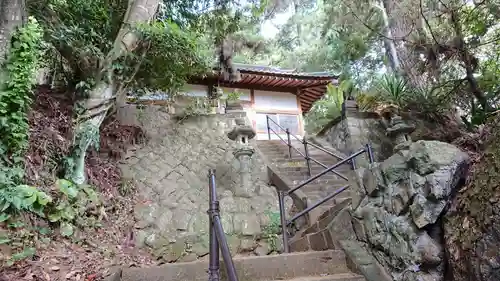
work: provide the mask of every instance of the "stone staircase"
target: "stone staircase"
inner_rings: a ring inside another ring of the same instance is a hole
[[[353,233],[348,212],[346,208],[350,203],[349,190],[345,190],[339,194],[310,212],[307,216],[307,225],[303,226],[289,241],[290,251],[294,252],[313,251],[322,251],[330,249],[340,249],[340,240],[350,238]],[[292,149],[292,158],[289,157],[288,147],[280,140],[258,140],[257,144],[260,151],[280,177],[290,184],[290,189],[309,179],[307,164],[303,156]],[[343,164],[334,170],[347,178],[347,180],[334,173],[328,173],[299,189],[306,198],[306,207],[311,205],[348,184],[353,185],[351,164]],[[309,156],[327,166],[331,166],[338,163],[339,159],[311,146],[308,146]],[[324,167],[310,160],[312,176],[324,171]],[[292,145],[304,154],[304,145],[298,141],[292,141]],[[345,156],[330,150],[343,159]]]
[[[339,242],[343,237],[338,237],[338,233],[332,232],[332,224],[338,224],[338,218],[345,214],[345,208],[350,202],[347,189],[308,215],[307,224],[289,240],[292,253],[283,253],[278,255],[256,256],[235,256],[233,259],[239,281],[271,281],[275,280],[304,281],[366,281],[365,276],[357,274],[362,272],[353,263],[351,257],[346,255]],[[208,257],[204,260],[167,264],[160,266],[148,268],[133,268],[123,269],[109,277],[105,281],[208,281]],[[257,141],[258,149],[267,160],[292,187],[304,181],[309,177],[306,161],[293,150],[293,158],[288,158],[288,147],[280,141]],[[341,187],[352,183],[333,173],[328,173],[301,189],[305,195],[307,204],[312,204]],[[328,166],[334,165],[339,160],[322,151],[311,147],[309,151],[310,156]],[[351,169],[349,165],[343,165],[335,170],[350,179]],[[325,170],[322,166],[311,162],[312,176]],[[223,262],[221,262],[221,280],[228,280]],[[292,144],[303,152],[303,145],[297,141]]]
[[[266,281],[279,280],[302,281],[365,281],[364,277],[360,275],[352,273],[347,266],[346,257],[343,251],[335,250],[318,252],[302,252],[268,256],[234,257],[234,262],[239,281]],[[162,266],[149,268],[136,268],[124,269],[108,279],[107,281],[207,281],[208,277],[207,271],[208,265],[208,261],[195,261],[190,262],[167,264]],[[228,280],[226,274],[223,262],[221,265],[221,280]]]
[[[309,178],[307,164],[304,158],[294,150],[292,148],[292,158],[288,157],[288,147],[280,140],[259,140],[257,143],[259,149],[270,165],[274,166],[278,173],[293,186],[296,186]],[[349,164],[343,164],[334,170],[349,179],[347,180],[332,172],[326,174],[308,184],[299,190],[303,192],[307,198],[307,205],[313,204],[342,187],[348,184],[354,184],[351,180],[353,172]],[[349,198],[349,192],[346,190],[336,196],[331,200],[318,207],[319,211],[313,211],[309,217],[309,224],[311,225],[318,220],[323,213],[327,212],[333,207]],[[316,148],[308,146],[309,155],[326,166],[330,166],[338,163],[339,159],[328,154]],[[323,171],[325,168],[313,161],[310,161],[311,169],[311,175],[313,176]],[[304,154],[304,145],[298,141],[292,141],[292,145],[297,148]],[[346,157],[339,153],[335,153],[341,157]]]

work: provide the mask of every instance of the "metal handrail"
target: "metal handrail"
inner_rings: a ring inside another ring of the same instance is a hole
[[[292,149],[294,150],[301,156],[306,160],[308,171],[308,176],[312,176],[311,167],[311,160],[324,168],[328,167],[322,163],[318,160],[310,156],[308,150],[308,145],[312,145],[313,147],[317,148],[326,153],[338,159],[343,159],[343,158],[331,152],[312,143],[308,141],[303,136],[302,140],[295,135],[291,133],[287,127],[286,129],[273,120],[266,114],[266,120],[268,131],[268,139],[271,140],[271,132],[273,132],[284,144],[288,146],[288,150],[289,158],[293,157],[292,156]],[[270,127],[269,121],[272,121],[276,126],[287,134],[287,141],[282,138],[275,130]],[[291,137],[293,137],[304,145],[304,154],[298,148],[294,147],[291,143]],[[348,178],[336,171],[330,171],[345,180],[348,180]]]
[[[327,168],[318,174],[314,176],[303,182],[289,191],[288,190],[288,194],[290,194],[306,185],[311,182],[315,180],[334,169],[342,165],[361,154],[365,153],[367,149],[363,149],[359,151],[331,166]]]
[[[291,219],[287,220],[285,220],[287,226],[288,226],[294,222],[294,221],[310,212],[324,203],[328,201],[348,188],[349,188],[350,185],[345,185],[334,192],[328,195],[311,206],[294,215]]]
[[[209,273],[208,281],[220,281],[220,271],[219,249],[222,254],[224,263],[226,268],[227,276],[229,281],[238,281],[238,277],[236,271],[223,228],[221,221],[220,215],[219,202],[216,195],[215,169],[209,169],[209,210],[208,208],[210,230],[209,231],[209,266],[208,275]]]
[[[296,214],[289,220],[286,219],[284,200],[285,196],[289,196],[294,192],[329,172],[333,173],[347,181],[349,181],[347,177],[335,171],[336,168],[348,162],[350,162],[352,169],[356,170],[355,158],[364,153],[368,153],[369,162],[373,164],[374,160],[371,145],[367,143],[364,148],[354,153],[347,157],[343,158],[324,148],[308,141],[303,137],[301,141],[296,135],[290,133],[290,130],[281,126],[267,115],[266,116],[266,120],[268,131],[268,138],[271,139],[271,132],[278,136],[283,143],[288,146],[289,158],[292,158],[292,148],[306,160],[309,178],[303,182],[286,192],[282,190],[278,191],[279,206],[280,214],[284,252],[288,253],[289,251],[288,236],[287,227],[291,225],[294,221],[307,214],[329,200],[349,188],[349,184],[344,186]],[[309,155],[308,144],[340,160],[339,162],[329,167]],[[311,160],[324,168],[324,170],[315,176],[312,176],[310,162]],[[275,130],[271,128],[269,120],[270,120],[283,131],[287,134],[287,142]],[[304,154],[298,149],[291,144],[291,136],[302,143],[304,146]]]
[[[287,194],[289,196],[294,192],[332,170],[347,162],[364,153],[368,153],[369,162],[373,164],[374,159],[371,147],[368,143],[364,148],[335,164],[327,168],[323,171],[318,174],[286,192],[281,190],[278,193],[279,206],[281,222],[282,233],[283,247],[285,253],[289,253],[288,235],[287,228],[295,221],[301,217],[307,214],[329,200],[336,196],[350,187],[349,184],[342,187],[338,189],[332,193],[296,214],[289,220],[286,219],[285,207],[284,202],[284,198]]]
[[[322,147],[311,142],[308,142],[308,145],[310,145],[330,155],[340,160],[344,159],[342,158],[344,157],[339,156],[328,150]]]

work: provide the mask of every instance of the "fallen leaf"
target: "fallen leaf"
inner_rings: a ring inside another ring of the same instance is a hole
[[[98,274],[90,274],[90,276],[89,274],[85,280],[88,281],[94,281],[96,279],[97,275]]]
[[[60,267],[56,266],[52,266],[50,269],[50,270],[55,271],[59,271],[60,269]]]
[[[469,219],[468,221],[467,217],[465,217],[463,223],[463,227],[464,229],[468,229],[469,227]]]
[[[44,278],[46,281],[50,281],[51,280],[50,275],[46,272],[42,270],[42,275],[43,273]]]
[[[72,279],[70,278],[74,276],[78,273],[80,273],[80,270],[76,270],[72,271],[67,274],[66,274],[65,278],[68,279]]]

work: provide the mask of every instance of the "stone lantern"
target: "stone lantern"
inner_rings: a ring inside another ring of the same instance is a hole
[[[233,154],[240,164],[240,168],[239,170],[241,181],[241,186],[236,186],[234,191],[234,195],[240,197],[245,197],[250,198],[255,191],[251,181],[251,168],[250,166],[251,158],[254,153],[254,149],[250,146],[249,141],[254,138],[256,134],[252,127],[248,125],[246,125],[244,119],[238,118],[240,119],[236,119],[236,126],[227,134],[228,138],[232,140],[237,142],[237,149],[233,153]]]
[[[394,145],[394,151],[398,151],[403,149],[407,149],[411,143],[411,139],[410,134],[415,130],[415,126],[407,124],[403,120],[400,115],[396,115],[391,118],[390,125],[386,131],[388,136],[394,140],[395,147]]]

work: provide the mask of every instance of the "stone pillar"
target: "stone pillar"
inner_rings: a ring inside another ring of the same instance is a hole
[[[233,154],[238,159],[240,164],[240,168],[239,172],[240,174],[241,184],[240,188],[235,188],[234,195],[238,197],[245,197],[249,198],[256,192],[252,186],[251,175],[251,168],[250,166],[251,162],[251,158],[254,153],[254,150],[250,148],[250,149],[241,148],[236,150]]]
[[[228,138],[232,140],[237,142],[238,148],[232,153],[238,160],[240,164],[239,172],[241,181],[240,186],[236,186],[234,191],[234,196],[250,198],[254,194],[258,192],[252,184],[251,177],[251,158],[255,151],[249,144],[249,140],[255,137],[256,134],[252,127],[245,124],[244,120],[240,118],[235,120],[236,125],[228,134]]]

